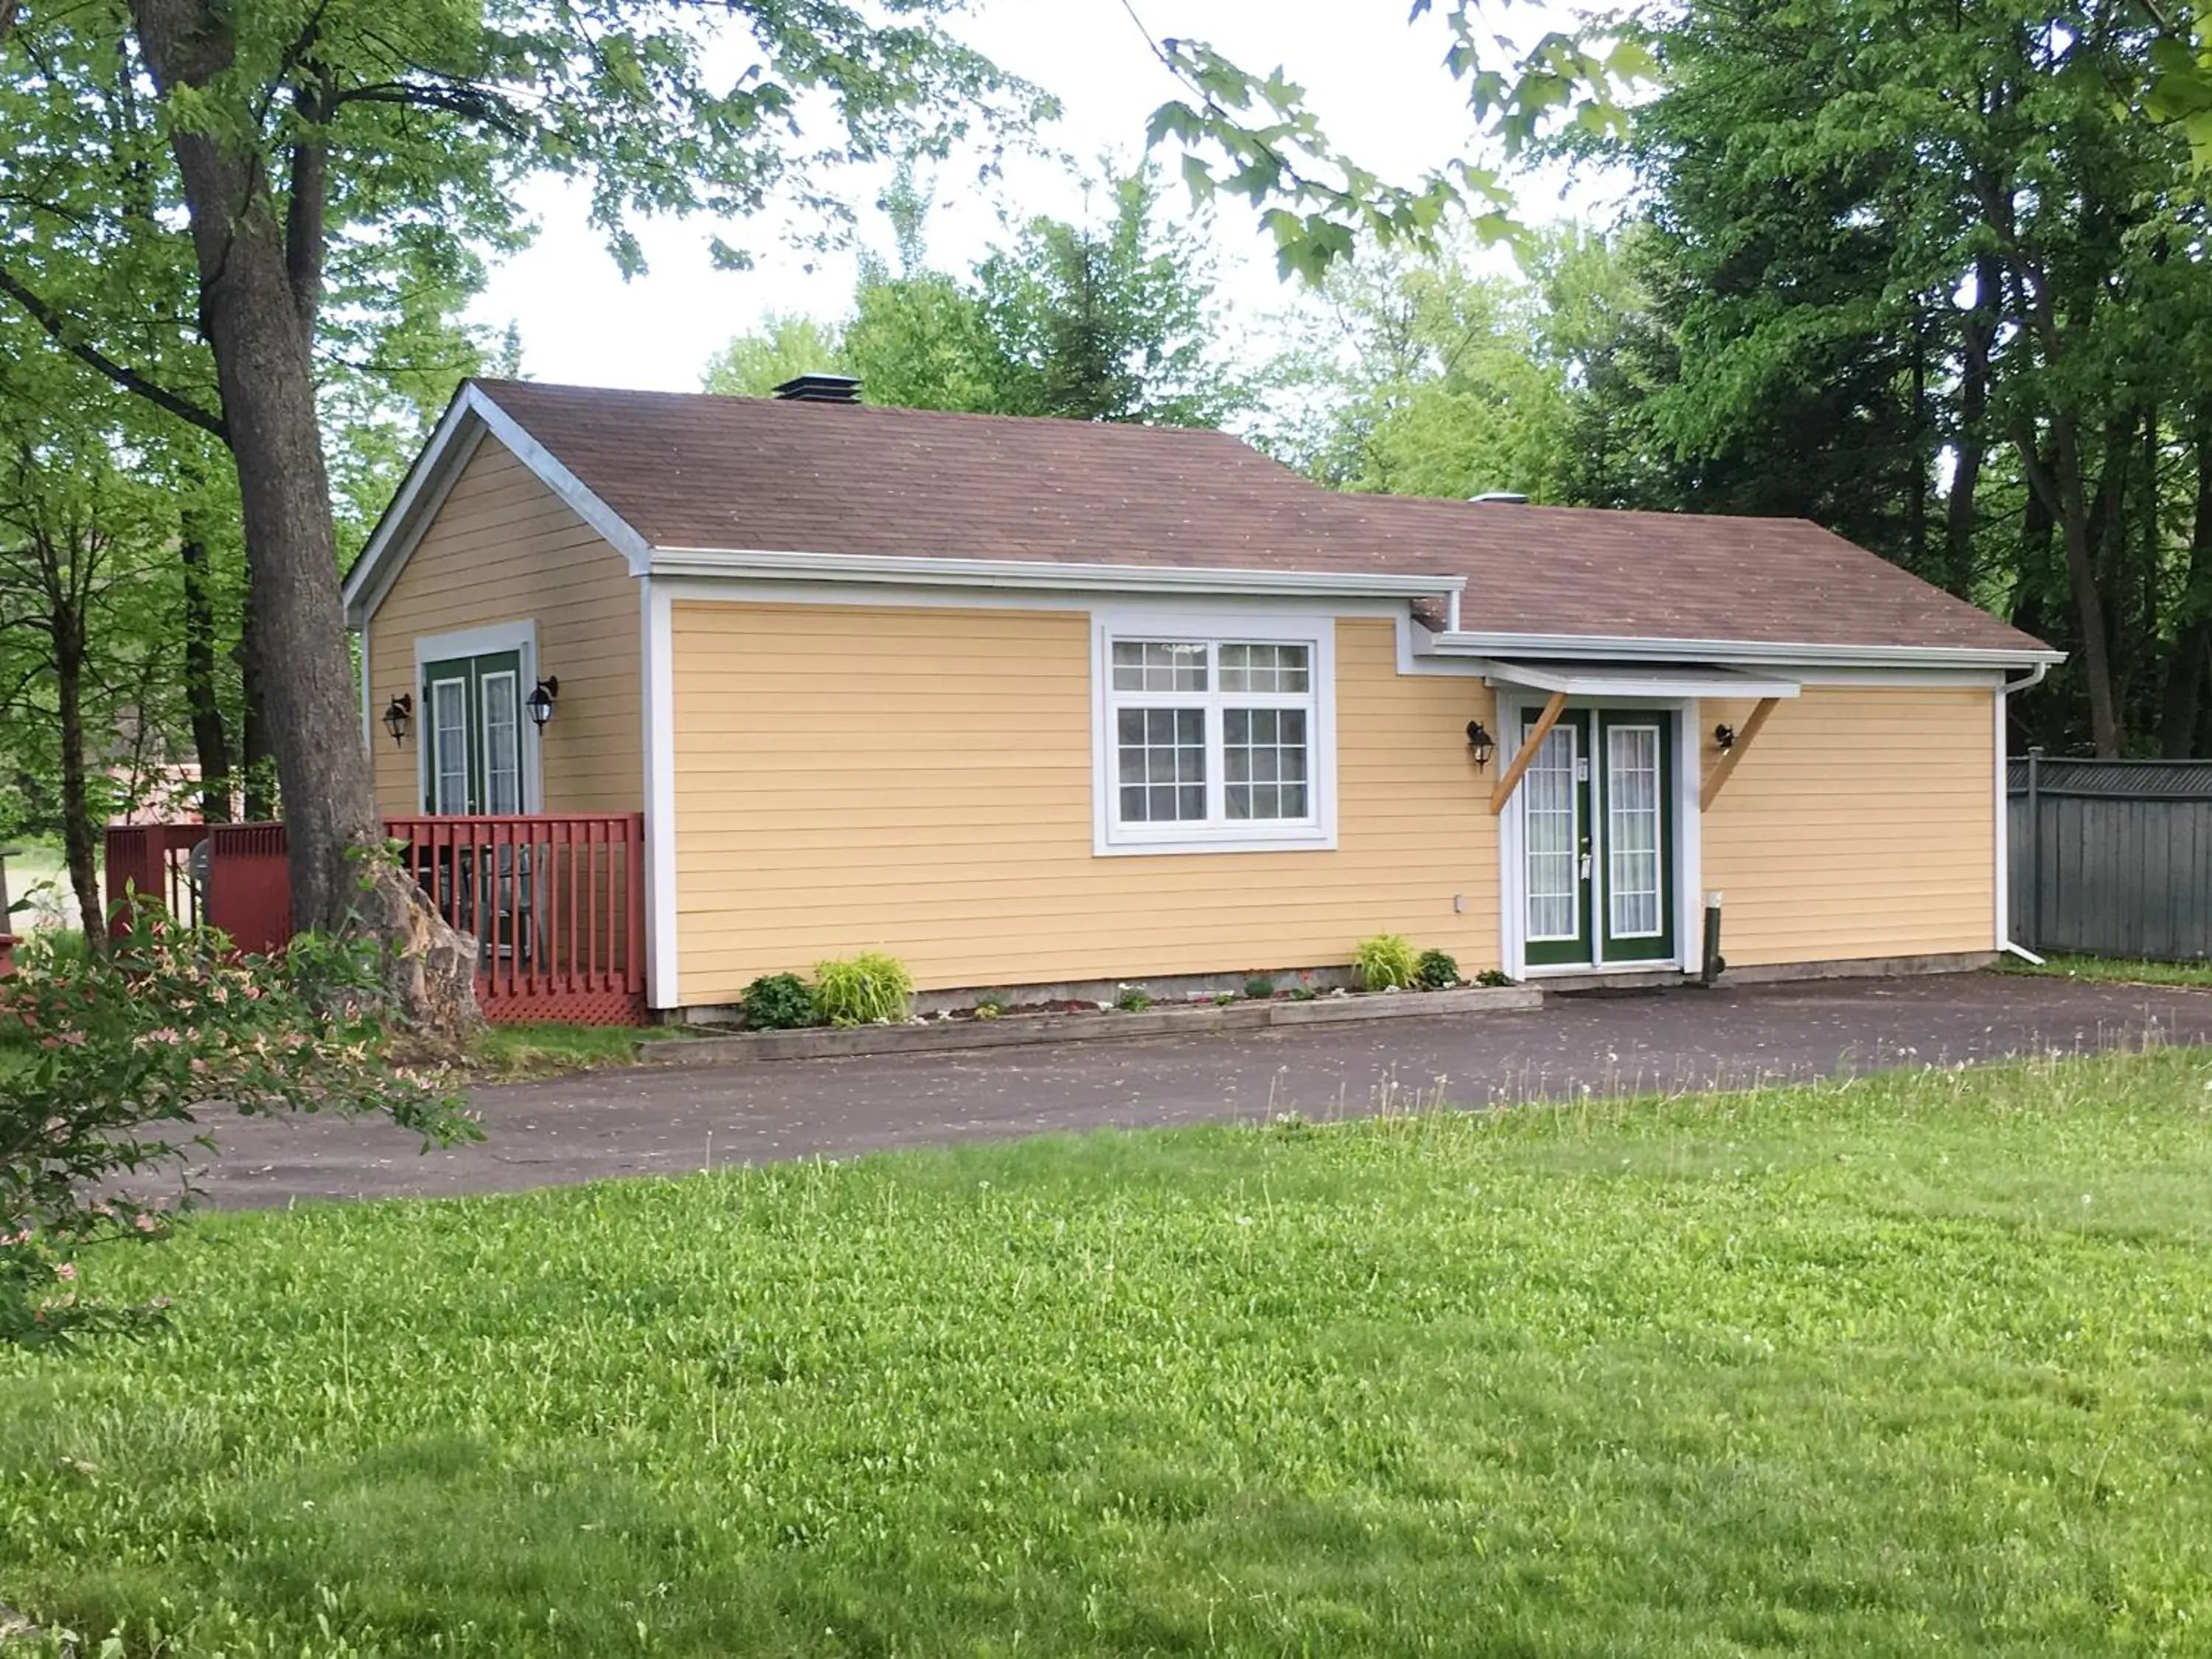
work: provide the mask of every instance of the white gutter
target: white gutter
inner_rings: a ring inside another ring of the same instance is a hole
[[[1350,572],[1132,565],[759,550],[752,550],[658,546],[650,550],[650,574],[658,577],[735,577],[998,588],[1154,592],[1170,591],[1297,597],[1449,598],[1455,604],[1466,578]]]
[[[1793,643],[1737,640],[1447,631],[1430,637],[1428,653],[1449,657],[1550,657],[1595,661],[1613,660],[1879,667],[1986,669],[2033,668],[2044,672],[2065,653],[2042,648],[1998,650],[1974,647]]]
[[[2037,967],[2045,965],[2045,958],[2014,942],[2009,936],[2008,895],[2010,877],[2008,823],[2009,811],[2008,758],[2002,740],[2008,728],[2005,716],[2008,699],[2016,693],[2041,684],[2049,673],[2052,660],[2039,661],[2024,678],[2005,681],[1996,696],[1996,890],[1999,924],[1996,938],[2000,952],[2014,955]],[[2051,653],[2054,661],[2063,653]]]

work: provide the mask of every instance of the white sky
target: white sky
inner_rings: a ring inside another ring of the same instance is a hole
[[[650,274],[625,284],[585,220],[580,195],[548,180],[530,198],[543,230],[534,247],[497,270],[470,317],[495,328],[520,327],[525,374],[541,380],[696,391],[706,358],[771,312],[841,316],[853,292],[854,258],[793,247],[788,222],[772,213],[722,233],[755,254],[757,268],[744,273],[715,270],[706,250],[714,227],[702,222],[643,226]],[[1412,182],[1423,171],[1481,152],[1462,88],[1441,66],[1448,36],[1433,15],[1409,27],[1407,0],[1139,0],[1138,11],[1156,33],[1207,40],[1256,73],[1280,64],[1302,84],[1332,142],[1387,179]],[[1000,65],[1056,94],[1066,114],[1042,139],[1087,163],[1109,152],[1126,166],[1139,158],[1149,113],[1177,92],[1119,0],[977,0],[956,30]],[[1075,179],[1045,157],[1013,156],[1001,181],[979,187],[973,162],[947,161],[933,181],[939,203],[927,222],[931,264],[963,274],[1012,220],[1042,214],[1080,220],[1087,208]],[[1269,313],[1292,298],[1276,276],[1273,252],[1248,204],[1224,201],[1210,229],[1229,315],[1258,349]],[[1524,220],[1608,219],[1620,191],[1616,181],[1525,178],[1516,186]],[[1493,17],[1521,39],[1569,22],[1565,6],[1529,3]],[[861,235],[886,252],[890,237],[878,214],[863,213]],[[1179,215],[1188,204],[1170,159],[1167,204]],[[879,185],[854,178],[852,194],[868,203]]]

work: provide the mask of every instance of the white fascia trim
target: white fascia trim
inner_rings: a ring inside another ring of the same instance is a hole
[[[1465,578],[1231,568],[1200,568],[918,556],[902,555],[658,547],[650,550],[649,569],[655,577],[803,578],[811,580],[1093,592],[1411,599],[1449,596],[1462,588]]]
[[[494,436],[627,561],[634,575],[645,573],[651,550],[645,538],[472,382],[465,386],[410,470],[400,489],[349,574],[343,592],[349,626],[362,628],[388,592],[485,434]]]
[[[1442,656],[1506,658],[1529,656],[1647,662],[1744,663],[1765,665],[1835,665],[1881,668],[2028,668],[2063,662],[2065,653],[2046,649],[1992,650],[1972,647],[1826,644],[1604,635],[1462,632],[1430,635],[1426,648]]]
[[[429,663],[509,652],[518,653],[521,663],[517,699],[524,698],[540,678],[535,619],[522,619],[437,635],[417,635],[413,641],[414,672],[410,693],[416,697],[416,745],[417,776],[415,797],[419,812],[428,812],[430,796],[428,775],[430,710],[422,691],[425,668]],[[544,811],[542,760],[543,730],[519,708],[524,768],[524,812]]]
[[[668,584],[648,578],[640,582],[642,674],[642,703],[646,845],[647,1000],[650,1007],[659,1011],[679,1006],[672,600]]]
[[[1485,675],[1496,682],[1592,698],[1678,699],[1687,698],[1796,698],[1802,690],[1797,681],[1726,672],[1695,673],[1657,668],[1644,675],[1626,671],[1578,672],[1569,669],[1549,669],[1524,663],[1477,659]]]

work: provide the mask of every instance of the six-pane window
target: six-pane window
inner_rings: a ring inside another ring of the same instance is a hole
[[[1320,821],[1315,797],[1316,664],[1310,642],[1119,638],[1111,641],[1109,658],[1114,822],[1120,826],[1174,826],[1185,834],[1311,827]]]

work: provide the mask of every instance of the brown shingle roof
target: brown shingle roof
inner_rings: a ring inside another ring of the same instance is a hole
[[[1806,520],[1632,513],[1337,494],[1321,488],[1224,433],[484,380],[479,388],[655,547],[1450,575],[1466,576],[1462,626],[1472,631],[2027,651],[2038,641]]]

